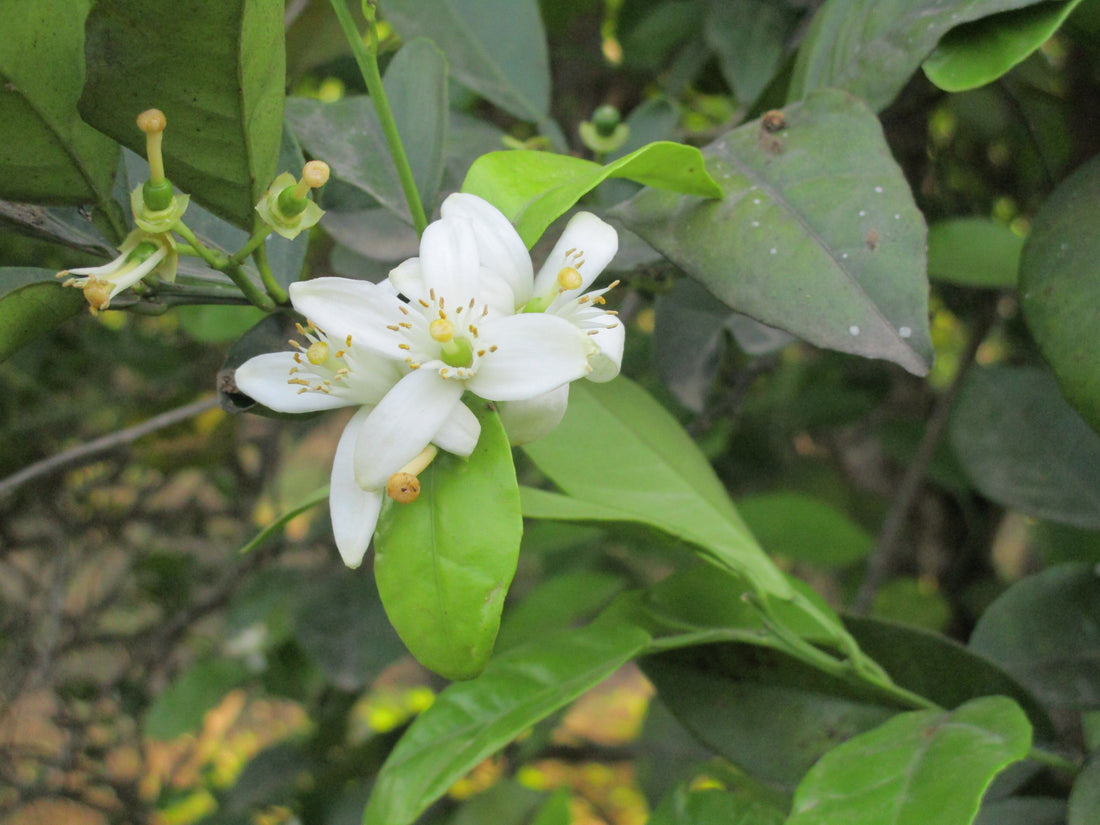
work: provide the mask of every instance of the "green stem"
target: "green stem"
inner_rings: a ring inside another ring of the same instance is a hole
[[[1051,768],[1069,773],[1075,776],[1079,774],[1081,769],[1080,765],[1072,760],[1039,747],[1031,747],[1027,758],[1031,760]]]
[[[190,246],[190,250],[199,257],[212,268],[218,270],[223,270],[228,260],[224,255],[207,247],[201,243],[190,228],[181,221],[177,221],[172,231],[181,236]]]
[[[249,279],[243,269],[239,264],[227,266],[223,270],[251,303],[268,313],[273,312],[276,308],[275,302]]]
[[[261,244],[253,251],[253,259],[256,264],[266,291],[277,304],[286,304],[290,301],[288,293],[276,279],[268,260],[266,244]]]
[[[266,312],[273,312],[276,308],[275,302],[249,279],[238,262],[234,261],[223,253],[210,249],[201,243],[190,228],[178,220],[172,231],[180,235],[211,268],[223,272],[231,279],[248,301]]]
[[[418,235],[422,234],[427,225],[427,220],[407,156],[385,93],[377,61],[377,33],[374,19],[373,8],[368,8],[368,0],[364,1],[364,13],[368,22],[369,47],[365,45],[344,0],[330,0],[331,4],[355,58],[367,87],[370,98],[375,108],[391,155]]]
[[[254,227],[253,234],[245,245],[230,257],[230,260],[236,263],[241,263],[251,254],[263,245],[267,238],[273,230],[264,224],[260,223],[259,226]]]

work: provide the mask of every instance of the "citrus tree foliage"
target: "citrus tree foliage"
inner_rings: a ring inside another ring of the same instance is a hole
[[[1100,47],[1100,3],[1093,0],[419,0],[175,3],[0,0],[0,375],[4,380],[0,510],[0,810],[27,817],[41,801],[77,806],[95,821],[453,823],[653,822],[680,825],[887,825],[1099,822],[1100,564],[1100,170],[1094,122]],[[163,411],[188,434],[124,461],[102,455],[162,425],[130,426]],[[617,797],[586,785],[580,763],[626,764]],[[635,707],[635,729],[617,736],[599,697]]]

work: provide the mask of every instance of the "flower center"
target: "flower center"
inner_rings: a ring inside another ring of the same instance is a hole
[[[312,391],[331,395],[335,385],[344,386],[351,370],[347,363],[346,356],[352,340],[351,335],[347,335],[343,347],[333,350],[326,335],[310,322],[308,328],[298,324],[298,330],[309,342],[308,346],[292,339],[289,344],[299,351],[294,354],[295,365],[290,369],[288,383],[300,386],[299,394]]]

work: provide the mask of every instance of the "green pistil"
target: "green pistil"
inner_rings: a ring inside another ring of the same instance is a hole
[[[297,191],[298,186],[288,186],[279,195],[277,199],[278,211],[286,218],[294,218],[303,212],[310,202],[308,198],[300,196]]]
[[[142,185],[142,196],[146,209],[152,212],[162,212],[173,205],[173,185],[168,179],[162,178],[158,181],[149,180]]]
[[[139,265],[146,261],[160,249],[159,245],[150,241],[143,241],[134,248],[127,257],[126,261],[128,264]]]
[[[523,312],[528,313],[545,312],[556,296],[544,296],[532,298],[524,307]]]
[[[459,368],[470,367],[473,362],[473,349],[468,340],[461,338],[452,338],[451,341],[441,342],[441,358],[448,366]]]

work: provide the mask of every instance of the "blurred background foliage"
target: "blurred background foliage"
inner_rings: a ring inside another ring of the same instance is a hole
[[[230,415],[208,402],[203,411],[137,441],[125,440],[0,495],[0,814],[10,823],[358,823],[373,775],[406,725],[444,685],[409,659],[381,612],[369,567],[349,573],[338,562],[323,509],[303,512],[262,548],[243,556],[237,551],[263,526],[324,483],[342,421],[338,415],[293,422]],[[932,330],[937,359],[927,382],[891,365],[812,348],[728,310],[666,263],[625,237],[615,302],[630,331],[624,371],[663,401],[701,444],[766,549],[835,604],[966,639],[983,611],[1008,584],[1055,561],[1100,562],[1098,525],[1037,520],[973,479],[981,458],[958,450],[986,420],[960,412],[930,459],[927,475],[888,545],[875,543],[929,423],[966,364],[1035,366],[1043,363],[1021,319],[1014,284],[1020,244],[1036,210],[1066,173],[1100,150],[1100,1],[1085,0],[1057,35],[1000,80],[972,91],[948,95],[918,73],[881,117],[889,144],[931,226]],[[782,101],[794,53],[817,0],[758,3],[774,45],[739,61],[743,23],[709,0],[548,0],[540,4],[551,56],[554,117],[575,153],[577,128],[602,103],[626,113],[634,145],[667,137],[700,145]],[[0,477],[166,411],[209,399],[229,342],[255,319],[250,309],[207,307],[151,317],[115,312],[81,316],[0,364]],[[653,697],[653,689],[636,667],[628,668],[479,767],[424,817],[431,823],[640,823],[677,781],[747,783],[711,758]],[[687,551],[657,534],[541,522],[529,526],[497,650],[591,616],[617,592],[658,579],[684,562]],[[330,100],[364,90],[325,1],[287,0],[288,81],[293,94]],[[372,206],[336,184],[326,194],[331,212],[311,249],[310,273],[379,277],[416,242],[382,225],[367,239],[341,230],[340,213]],[[477,154],[534,138],[531,126],[452,81],[452,142],[442,187],[453,191]],[[1,229],[0,258],[5,265],[61,269],[89,258]],[[607,206],[632,192],[630,183],[612,182],[593,195],[593,206]],[[982,244],[950,222],[981,218]],[[521,478],[537,484],[537,471],[521,460]],[[1014,434],[989,448],[1008,451]],[[963,401],[983,403],[978,386]]]

